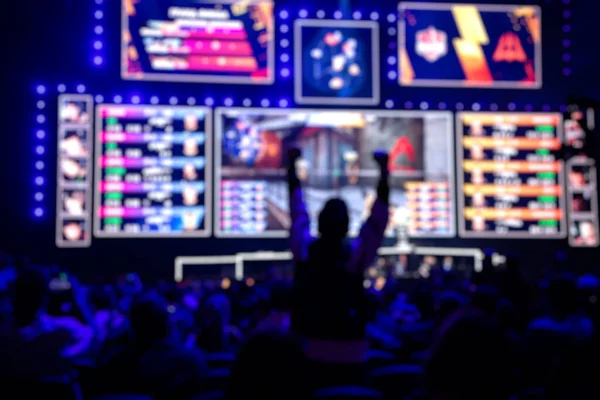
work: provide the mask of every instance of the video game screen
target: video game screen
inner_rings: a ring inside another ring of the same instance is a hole
[[[377,22],[368,21],[308,20],[303,19],[295,21],[295,93],[297,104],[337,104],[376,105],[380,102],[379,73],[379,27]]]
[[[552,113],[532,113],[466,112],[457,115],[459,145],[457,159],[459,182],[459,228],[461,237],[522,238],[565,238],[567,233],[566,222],[564,165],[561,156],[563,136],[561,115]]]
[[[476,87],[530,89],[539,89],[542,85],[541,8],[536,6],[422,3],[400,3],[399,38],[399,85],[408,86],[455,87]]]
[[[141,80],[249,84],[271,84],[274,79],[274,21],[272,0],[122,0],[122,75],[124,79]]]
[[[95,209],[95,236],[103,237],[210,237],[211,185],[211,109],[202,107],[149,106],[143,105],[101,105],[97,107],[96,132]]]
[[[215,234],[220,237],[287,237],[290,221],[286,176],[287,150],[291,147],[301,147],[303,154],[296,167],[304,189],[304,196],[312,221],[312,231],[316,234],[318,214],[328,199],[339,196],[348,203],[350,214],[350,235],[357,236],[375,201],[379,170],[371,155],[375,150],[384,149],[390,153],[391,190],[391,213],[387,236],[396,237],[401,230],[414,237],[446,237],[454,235],[453,172],[453,134],[451,113],[410,111],[343,111],[222,108],[216,110],[216,153]]]

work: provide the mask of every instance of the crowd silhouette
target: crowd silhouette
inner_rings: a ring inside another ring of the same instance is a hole
[[[514,263],[467,277],[436,268],[427,279],[389,280],[383,288],[363,289],[364,272],[372,263],[387,226],[389,189],[386,153],[374,154],[381,176],[373,209],[356,240],[348,240],[348,210],[342,200],[330,199],[319,216],[319,237],[311,238],[308,214],[302,200],[302,187],[294,169],[301,152],[293,148],[288,154],[291,221],[290,238],[295,264],[294,281],[272,278],[251,282],[235,282],[223,288],[210,281],[187,281],[181,284],[144,284],[136,274],[126,274],[119,281],[85,285],[60,269],[33,266],[4,254],[0,266],[0,363],[1,397],[7,399],[230,399],[427,399],[436,400],[553,399],[598,399],[600,395],[594,376],[600,340],[600,281],[592,275],[552,274],[539,281],[524,281]]]

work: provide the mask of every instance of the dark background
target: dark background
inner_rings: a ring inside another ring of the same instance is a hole
[[[270,98],[273,106],[278,98],[293,99],[293,79],[277,80],[274,86],[233,86],[192,84],[124,82],[119,75],[120,0],[104,0],[104,67],[98,68],[92,64],[92,52],[95,0],[3,1],[0,13],[4,30],[0,62],[2,73],[0,120],[0,249],[18,256],[27,255],[36,263],[59,264],[87,279],[129,271],[138,271],[143,277],[171,279],[175,256],[233,254],[241,251],[286,250],[286,240],[164,239],[94,240],[90,249],[56,249],[55,244],[56,107],[57,85],[63,82],[73,94],[78,84],[86,84],[87,93],[104,95],[109,101],[116,94],[123,95],[126,103],[133,94],[141,95],[143,102],[148,102],[151,95],[158,95],[164,105],[172,95],[184,100],[190,95],[202,100],[206,96],[214,97],[216,106],[222,106],[224,98],[231,97],[238,107],[244,97],[251,98],[255,106],[264,98]],[[600,97],[600,82],[596,36],[600,3],[588,0],[530,1],[543,7],[544,86],[542,90],[525,91],[511,90],[402,88],[386,80],[388,68],[385,58],[395,52],[393,41],[386,33],[388,28],[387,15],[396,11],[397,2],[386,0],[345,0],[344,5],[368,15],[374,9],[380,13],[382,45],[382,105],[391,98],[399,109],[408,101],[416,104],[426,100],[435,108],[443,101],[454,111],[456,102],[468,106],[477,101],[485,111],[493,103],[498,104],[500,111],[506,111],[509,103],[514,102],[517,110],[541,111],[545,104],[557,112],[571,95],[594,99]],[[575,271],[595,269],[600,251],[596,249],[580,250],[569,249],[566,240],[540,241],[439,239],[414,241],[420,245],[435,246],[478,247],[520,257],[522,271],[532,273],[558,262]],[[46,102],[47,129],[44,176],[46,180],[43,218],[34,218],[34,162],[36,101],[40,99],[35,91],[37,84],[46,84],[47,92],[43,98]],[[319,2],[311,0],[301,2],[313,18],[318,7],[326,11],[329,19],[338,2]],[[276,14],[285,7],[294,18],[300,7],[297,1],[276,0]],[[570,37],[571,49],[563,49],[562,41]],[[571,32],[563,33],[563,25],[570,20]],[[565,9],[573,11],[568,21],[563,14]],[[573,72],[568,76],[563,76],[565,66]],[[572,57],[567,63],[563,58],[565,51]],[[510,4],[528,4],[522,1],[513,0]],[[291,29],[287,35],[292,43]]]

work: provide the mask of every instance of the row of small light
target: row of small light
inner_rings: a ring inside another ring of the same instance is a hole
[[[47,117],[46,111],[47,103],[47,89],[45,85],[38,85],[36,88],[36,105],[35,130],[34,150],[35,156],[33,157],[34,165],[34,190],[33,198],[34,202],[33,213],[36,218],[41,218],[45,215],[44,202],[46,195],[44,188],[46,185],[45,173],[46,169],[45,155],[46,151],[45,143],[47,142],[47,131],[46,127]]]
[[[562,43],[563,51],[564,51],[562,56],[563,64],[563,75],[567,77],[572,75],[572,70],[570,66],[571,58],[570,48],[571,46],[571,32],[572,28],[570,23],[572,15],[571,4],[571,0],[563,0],[564,9],[563,10],[563,18],[564,22],[563,27],[563,33],[564,35]]]
[[[278,33],[279,37],[279,51],[277,51],[281,67],[279,73],[280,78],[287,79],[291,76],[291,69],[289,65],[291,61],[290,50],[293,42],[290,39],[293,29],[288,22],[290,15],[287,10],[280,10],[279,15],[280,23],[278,25],[279,29]]]
[[[389,99],[384,102],[385,109],[422,110],[444,110],[467,111],[486,111],[486,107],[478,102],[473,103],[469,105],[462,102],[458,102],[454,104],[445,102],[433,103],[425,101],[420,102],[406,101],[403,103],[390,99]],[[513,112],[533,112],[537,111],[548,112],[556,112],[556,107],[546,104],[536,107],[532,104],[526,104],[521,106],[513,102],[509,102],[506,107],[502,107],[497,103],[491,103],[487,106],[487,110],[496,112],[497,111],[505,110]],[[560,112],[567,112],[567,106],[562,104],[559,108]]]
[[[397,14],[389,14],[387,20],[390,24],[388,27],[387,32],[389,39],[389,54],[387,58],[387,62],[388,70],[387,76],[390,81],[397,81],[398,77],[398,69],[397,65],[398,61],[397,56],[397,50],[398,45],[397,38],[399,33],[397,26]]]
[[[380,14],[376,11],[374,11],[369,14],[364,14],[358,10],[354,11],[351,15],[345,15],[343,11],[339,10],[333,11],[333,18],[337,20],[350,19],[350,17],[355,20],[369,20],[376,21],[380,20]],[[310,18],[325,19],[327,16],[327,12],[321,9],[315,12],[314,16],[309,14],[308,10],[304,9],[300,9],[297,14],[299,19],[306,19]],[[280,10],[280,19],[284,14],[286,20],[291,14],[286,10]],[[395,18],[395,14],[389,14],[387,18]]]
[[[196,106],[205,106],[210,107],[219,106],[232,107],[239,104],[231,97],[222,98],[220,103],[213,97],[205,97],[202,101],[195,97],[189,97],[186,99],[181,99],[175,96],[169,97],[166,103],[161,101],[160,97],[156,96],[151,96],[148,100],[150,105],[156,105],[167,104],[173,106],[181,105]],[[94,97],[96,103],[100,104],[104,103],[119,104],[131,104],[135,105],[144,104],[142,97],[138,95],[133,95],[126,99],[121,95],[114,95],[112,98],[99,94]],[[244,98],[240,104],[245,107],[259,106],[263,108],[272,107],[286,108],[290,105],[290,101],[286,98],[282,98],[277,101],[272,101],[265,97],[255,104],[251,98]]]
[[[94,9],[93,19],[94,17],[94,37],[92,41],[93,44],[91,53],[92,55],[92,62],[96,67],[100,67],[104,65],[104,44],[103,37],[105,29],[103,21],[105,16],[104,4],[104,0],[94,0],[96,7],[92,8]]]

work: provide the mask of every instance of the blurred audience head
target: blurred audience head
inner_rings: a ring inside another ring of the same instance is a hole
[[[48,303],[50,277],[48,271],[43,269],[30,266],[19,269],[17,278],[14,284],[14,299],[13,304],[15,321],[18,326],[26,326],[34,322],[40,313],[44,311]]]
[[[306,360],[301,344],[290,335],[274,331],[259,333],[251,337],[243,347],[239,354],[226,395],[226,400],[235,400],[244,398],[253,399],[306,399],[311,397],[307,389],[310,385],[308,381]]]
[[[554,318],[563,319],[578,311],[578,293],[575,278],[572,274],[563,273],[550,280],[548,288],[548,298],[550,307]]]
[[[510,394],[512,369],[509,343],[508,338],[498,321],[479,313],[469,312],[458,312],[449,318],[441,328],[431,347],[426,365],[426,380],[428,388],[435,399],[457,399],[481,400],[504,399]]]
[[[166,301],[156,293],[150,293],[133,302],[130,314],[131,325],[136,342],[139,346],[148,346],[168,339],[172,333],[172,325],[171,316],[168,310],[168,306]]]

